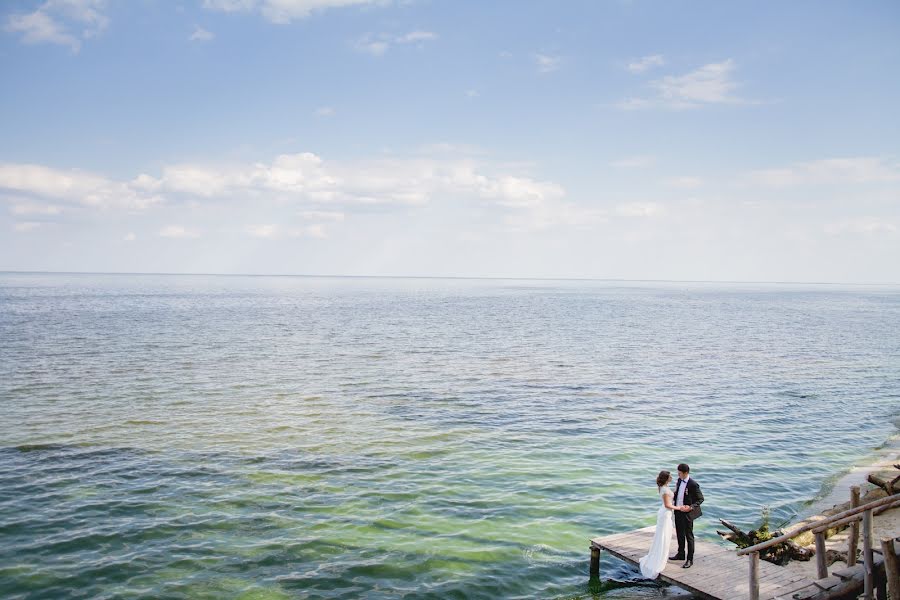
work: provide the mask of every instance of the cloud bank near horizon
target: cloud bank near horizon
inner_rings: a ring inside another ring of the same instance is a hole
[[[752,3],[735,3],[708,11],[659,6],[651,14],[635,3],[597,3],[563,14],[542,3],[520,2],[515,15],[478,6],[377,0],[193,0],[175,5],[88,0],[36,0],[0,8],[0,79],[6,92],[0,99],[0,268],[67,270],[165,270],[688,279],[900,281],[900,151],[899,86],[882,74],[895,71],[900,42],[883,29],[892,16],[886,5],[863,14],[839,6],[810,12],[800,5],[779,5],[762,22]],[[648,28],[655,18],[683,23],[676,32]],[[829,39],[852,39],[846,55]],[[454,23],[479,23],[463,30]]]

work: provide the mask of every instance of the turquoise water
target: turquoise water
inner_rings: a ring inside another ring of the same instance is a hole
[[[820,286],[338,278],[3,274],[0,282],[0,598],[654,598],[675,593],[640,580],[637,571],[611,560],[603,563],[603,592],[587,582],[588,538],[653,523],[656,507],[655,474],[682,461],[690,462],[708,500],[697,533],[712,540],[717,516],[752,526],[766,504],[777,521],[790,519],[823,491],[821,483],[863,458],[893,433],[900,408],[900,289]]]

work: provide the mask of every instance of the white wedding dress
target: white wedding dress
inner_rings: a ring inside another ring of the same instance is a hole
[[[669,495],[669,504],[673,504],[673,492],[667,487],[660,487],[659,492],[661,503],[657,516],[656,530],[648,554],[639,560],[640,569],[643,576],[654,580],[667,564],[674,525],[674,515],[672,510],[665,507],[664,496]]]

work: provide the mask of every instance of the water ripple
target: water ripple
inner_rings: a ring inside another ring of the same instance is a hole
[[[651,523],[655,512],[654,473],[684,460],[692,464],[708,498],[697,534],[712,539],[716,516],[751,525],[768,504],[777,523],[797,515],[821,491],[817,484],[860,459],[895,431],[900,405],[900,296],[897,289],[802,287],[412,280],[42,275],[2,274],[0,289],[0,597],[17,599],[60,598],[593,598],[585,573],[588,537]],[[672,595],[622,563],[604,561],[604,598],[655,598]]]

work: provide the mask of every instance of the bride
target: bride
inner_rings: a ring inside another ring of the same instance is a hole
[[[662,470],[656,480],[662,504],[658,511],[655,533],[648,554],[639,560],[640,569],[643,576],[654,580],[667,564],[669,551],[674,525],[673,510],[674,512],[673,493],[668,486],[671,480],[670,471]]]

